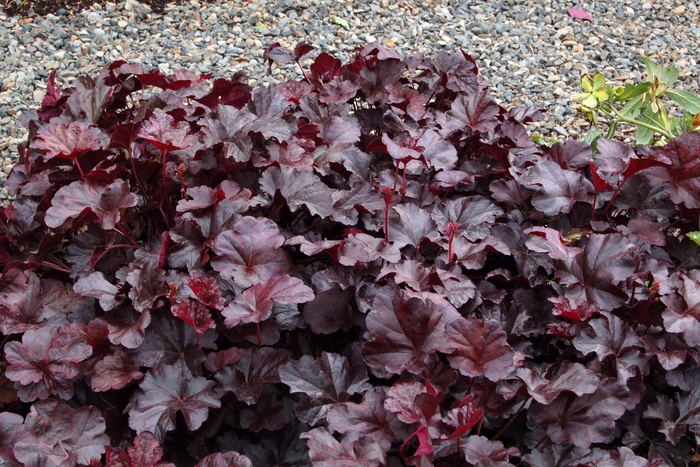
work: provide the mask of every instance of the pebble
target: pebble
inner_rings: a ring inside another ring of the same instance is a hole
[[[420,8],[412,2],[387,0],[216,0],[211,3],[192,0],[176,4],[166,4],[164,14],[157,14],[135,0],[116,0],[101,7],[96,6],[75,15],[63,9],[47,16],[9,17],[0,7],[0,113],[0,186],[18,155],[16,145],[26,139],[27,131],[19,122],[19,114],[33,108],[41,101],[51,69],[58,69],[57,83],[70,86],[79,74],[95,74],[111,60],[133,61],[169,72],[181,69],[222,77],[244,69],[254,86],[301,76],[295,65],[275,66],[270,77],[263,56],[265,48],[276,41],[292,49],[299,41],[309,43],[317,48],[301,62],[307,67],[312,57],[321,52],[330,52],[345,62],[353,57],[357,47],[376,41],[389,46],[404,56],[417,52],[429,56],[441,51],[458,52],[462,49],[474,58],[482,75],[490,82],[493,97],[507,108],[529,104],[545,110],[545,119],[530,128],[543,136],[563,138],[581,136],[589,130],[588,123],[577,114],[571,96],[578,93],[582,75],[602,71],[619,85],[644,79],[645,71],[639,55],[650,56],[665,65],[676,64],[681,76],[675,87],[700,95],[700,41],[699,0],[613,0],[583,3],[595,18],[593,22],[575,20],[566,12],[570,3],[553,0],[459,0],[427,0],[431,7]],[[330,18],[345,20],[348,29],[334,22]],[[0,188],[0,201],[6,196]]]

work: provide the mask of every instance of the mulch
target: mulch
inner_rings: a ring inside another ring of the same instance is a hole
[[[0,4],[4,9],[5,13],[11,16],[27,17],[32,10],[38,15],[54,14],[61,9],[66,10],[71,14],[75,14],[90,7],[95,4],[105,5],[110,0],[0,0]],[[145,4],[149,6],[154,13],[162,13],[166,3],[183,3],[189,0],[139,0],[139,3]],[[112,0],[111,3],[116,3],[118,0]]]

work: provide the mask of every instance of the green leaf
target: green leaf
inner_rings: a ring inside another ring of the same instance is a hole
[[[619,113],[626,118],[631,119],[635,118],[640,112],[642,107],[644,94],[640,94],[629,99],[626,105],[621,109],[620,109]]]
[[[654,132],[648,128],[637,126],[636,137],[636,145],[649,145],[652,141]]]
[[[650,79],[651,81],[655,74],[661,82],[667,85],[671,85],[677,80],[679,76],[679,72],[677,68],[673,66],[665,67],[660,67],[648,58],[646,57],[641,57],[641,59],[645,65]]]
[[[700,231],[693,231],[695,232],[690,232],[687,234],[688,238],[689,238],[699,245],[700,245]]]
[[[614,93],[615,97],[615,101],[621,102],[626,101],[635,97],[642,95],[647,92],[651,85],[651,82],[644,82],[639,84],[635,85],[628,83],[622,88],[617,88]]]
[[[331,16],[330,18],[330,22],[337,25],[341,26],[346,29],[350,29],[348,22],[344,19],[337,16]]]
[[[700,112],[700,97],[690,93],[683,91],[674,89],[670,89],[665,93],[669,98],[680,106],[685,110],[694,114]]]
[[[595,150],[597,146],[597,141],[602,137],[603,133],[601,130],[595,129],[582,136],[580,139],[580,141],[590,144],[593,149]]]

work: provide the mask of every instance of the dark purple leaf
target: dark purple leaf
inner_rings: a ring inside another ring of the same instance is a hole
[[[623,384],[616,381],[608,381],[601,384],[596,392],[580,396],[570,393],[563,393],[549,405],[543,405],[538,402],[533,403],[528,413],[532,421],[545,429],[547,434],[554,443],[563,444],[571,444],[582,447],[588,447],[593,443],[600,443],[609,441],[614,438],[615,428],[615,423],[625,412],[625,404],[628,397],[628,390]]]
[[[77,218],[83,214],[90,213],[95,215],[103,229],[108,230],[114,229],[121,219],[121,210],[138,205],[139,197],[130,192],[129,182],[122,180],[117,180],[107,185],[97,182],[79,180],[61,188],[57,191],[52,200],[52,205],[46,212],[45,222],[49,227],[59,228],[67,221]]]
[[[133,395],[125,410],[129,412],[129,426],[139,433],[150,431],[160,439],[164,439],[166,432],[174,430],[177,411],[182,414],[189,430],[197,430],[208,417],[210,408],[217,408],[221,406],[221,402],[212,389],[215,383],[202,377],[193,377],[187,369],[180,365],[178,366],[162,366],[148,372],[139,386],[139,390]]]
[[[232,280],[242,287],[248,287],[271,278],[277,275],[288,273],[290,266],[290,260],[288,255],[285,251],[280,249],[285,240],[276,224],[271,220],[264,218],[243,217],[234,224],[232,229],[221,232],[214,240],[212,249],[218,256],[211,261],[212,267],[224,277]]]
[[[690,394],[676,394],[675,398],[671,398],[661,395],[657,395],[657,402],[649,406],[644,412],[644,418],[658,419],[662,421],[659,431],[663,433],[668,441],[676,446],[686,435],[687,429],[696,434],[700,433],[700,400],[696,387],[694,392]]]
[[[396,247],[401,248],[407,245],[418,247],[422,239],[427,237],[435,231],[436,225],[428,211],[412,203],[392,207],[392,212],[390,216],[389,233],[389,237]],[[395,212],[398,216],[394,215]]]
[[[288,351],[266,347],[258,348],[251,348],[243,350],[241,358],[235,364],[228,366],[217,373],[214,377],[218,383],[216,390],[218,394],[223,395],[229,392],[233,393],[237,399],[249,405],[256,404],[265,384],[277,383],[281,382],[279,373],[280,367],[286,363],[289,358]]]
[[[76,281],[74,287],[74,291],[86,297],[94,298],[98,300],[101,308],[105,311],[112,310],[121,304],[126,297],[119,293],[119,288],[115,285],[106,279],[103,273],[98,271],[91,274]]]
[[[37,131],[37,138],[34,143],[35,148],[45,151],[46,159],[54,158],[76,160],[81,155],[89,151],[104,149],[107,145],[109,140],[103,130],[85,121],[80,120],[67,123],[56,119]]]
[[[510,457],[519,456],[520,453],[518,449],[514,447],[506,448],[501,441],[493,441],[483,436],[474,435],[468,437],[462,445],[462,452],[465,460],[469,463],[475,465],[493,465],[491,466],[507,465]]]
[[[71,398],[74,390],[73,383],[80,375],[80,363],[87,359],[92,353],[92,349],[81,336],[77,327],[73,326],[49,326],[25,332],[21,342],[13,341],[5,344],[5,359],[9,365],[5,371],[5,376],[15,383],[18,395],[23,402],[30,402],[36,399],[46,399],[52,395],[56,395],[63,399]]]
[[[546,378],[541,375],[549,375],[550,371],[545,371],[545,368],[519,368],[516,372],[517,377],[524,382],[528,393],[533,399],[545,405],[550,404],[564,391],[571,392],[579,396],[586,394],[591,394],[596,391],[600,383],[600,377],[594,372],[577,363],[571,363],[555,374]]]
[[[150,117],[140,127],[136,137],[152,144],[162,151],[166,153],[176,149],[184,149],[194,145],[194,138],[187,123],[181,121],[176,123],[174,118],[169,114],[160,109],[155,109]]]
[[[626,279],[635,273],[639,261],[634,246],[621,235],[617,234],[592,234],[582,251],[557,269],[557,274],[561,279],[561,283],[567,287],[566,298],[583,299],[598,306],[602,311],[610,311],[626,302],[629,294],[621,287]]]
[[[165,272],[154,262],[149,261],[140,268],[136,268],[128,272],[125,278],[127,283],[132,286],[128,294],[134,308],[140,312],[150,311],[155,308],[158,299],[167,295],[168,291],[165,279]]]
[[[271,316],[274,304],[295,304],[307,302],[314,298],[313,290],[304,284],[303,281],[285,274],[276,276],[259,283],[237,295],[233,301],[221,311],[225,319],[224,324],[228,327],[233,327],[243,323],[258,323],[267,319]]]
[[[483,320],[469,317],[454,319],[446,324],[445,334],[454,351],[448,358],[452,367],[460,371],[463,375],[471,377],[484,376],[494,382],[506,378],[520,362],[523,357],[520,353],[513,351],[506,341],[506,335],[499,323],[493,320]]]
[[[11,269],[2,275],[0,279],[0,332],[6,335],[18,333],[50,324],[61,324],[65,319],[65,315],[84,304],[76,295],[72,294],[58,281],[50,279],[40,279],[34,272]]]
[[[309,447],[309,455],[314,466],[323,467],[355,467],[359,465],[370,467],[385,465],[386,454],[379,444],[369,437],[362,437],[353,441],[338,441],[324,428],[316,428],[299,436],[306,440]]]
[[[415,374],[421,374],[436,352],[450,353],[450,343],[445,337],[445,329],[446,323],[458,317],[456,310],[447,302],[429,294],[414,297],[400,290],[386,287],[380,290],[374,300],[372,309],[367,316],[367,327],[369,334],[369,340],[364,346],[363,355],[372,372],[381,377],[408,371]]]
[[[593,185],[583,175],[580,171],[575,171],[562,169],[557,162],[543,161],[526,169],[519,179],[524,186],[534,192],[531,199],[534,207],[548,216],[556,216],[563,213],[570,213],[576,202],[591,202],[594,189]]]
[[[661,301],[667,306],[662,316],[666,332],[681,333],[685,342],[691,346],[700,345],[700,270],[693,270],[686,273],[677,271],[672,278],[672,282],[675,292],[661,297]]]
[[[329,428],[342,434],[345,441],[354,441],[363,436],[367,436],[373,439],[387,452],[401,427],[395,414],[385,409],[384,404],[386,393],[383,387],[377,387],[365,393],[361,403],[347,402],[334,405],[328,412],[326,418]]]
[[[158,439],[151,433],[146,431],[137,435],[132,444],[126,451],[120,448],[113,449],[110,445],[107,448],[105,467],[154,467],[158,466],[166,467],[167,463],[160,461],[164,453]]]
[[[195,467],[253,467],[251,460],[245,456],[234,451],[229,451],[227,452],[210,454],[198,462]]]
[[[100,458],[105,451],[105,445],[109,443],[109,438],[105,433],[105,421],[98,409],[91,406],[83,406],[74,410],[67,404],[61,401],[53,400],[37,401],[32,405],[29,413],[26,417],[24,425],[25,433],[15,445],[14,454],[23,465],[67,465],[87,464],[94,458]]]
[[[579,170],[589,165],[592,155],[592,150],[589,144],[575,140],[571,140],[561,143],[557,143],[550,148],[548,155],[548,159],[558,163],[562,169],[571,170]]]
[[[697,156],[700,151],[700,134],[692,130],[670,141],[667,145],[660,148],[654,148],[653,155],[671,160],[670,167],[656,167],[648,169],[643,173],[649,179],[652,186],[663,186],[671,200],[676,204],[681,204],[690,209],[696,209],[700,207],[700,161]]]
[[[336,405],[347,401],[351,395],[366,392],[370,387],[367,383],[367,376],[365,367],[360,365],[349,366],[346,358],[336,354],[324,352],[318,360],[306,355],[299,360],[293,360],[280,367],[279,372],[281,381],[289,387],[291,393],[301,393],[305,395],[297,409],[298,414],[303,408],[304,414],[299,418],[313,426],[324,420],[329,410]]]
[[[0,461],[5,465],[13,467],[19,465],[13,451],[14,446],[24,435],[24,419],[20,415],[10,412],[0,412]]]
[[[458,97],[452,102],[451,109],[447,114],[442,117],[444,120],[443,126],[450,131],[461,130],[466,127],[479,132],[488,133],[495,131],[497,125],[500,123],[496,117],[502,114],[503,109],[497,105],[491,96],[485,92],[475,92],[466,96],[462,95]]]
[[[318,178],[313,172],[306,170],[299,170],[289,167],[271,167],[263,173],[260,182],[261,188],[273,198],[278,190],[293,213],[305,206],[310,214],[326,217],[332,213],[333,203],[333,191]]]
[[[132,381],[142,380],[143,375],[134,361],[126,352],[119,350],[112,355],[107,355],[95,364],[93,376],[90,381],[91,388],[96,392],[102,392],[115,389],[121,389]]]

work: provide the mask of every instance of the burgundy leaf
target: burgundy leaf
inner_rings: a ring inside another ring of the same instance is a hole
[[[435,231],[436,226],[429,212],[412,203],[392,207],[392,209],[399,217],[395,216],[393,212],[390,216],[389,233],[389,237],[396,247],[401,248],[407,245],[418,247],[422,240]]]
[[[243,355],[243,350],[233,347],[217,352],[212,352],[207,355],[203,364],[206,369],[212,373],[215,373],[239,361]]]
[[[549,405],[542,405],[537,402],[533,403],[528,413],[530,420],[545,429],[547,434],[554,443],[565,444],[572,444],[576,446],[587,447],[594,443],[601,443],[609,441],[614,437],[615,423],[624,413],[628,392],[624,385],[616,381],[608,381],[601,385],[596,392],[580,396],[570,393],[563,393]]]
[[[306,303],[301,312],[303,318],[313,332],[319,334],[329,334],[340,330],[350,328],[352,315],[352,307],[351,302],[354,296],[353,290],[347,289],[343,290],[340,286],[336,285],[332,288],[316,293],[314,299]]]
[[[697,156],[700,151],[700,134],[694,131],[690,131],[672,140],[666,145],[661,148],[654,148],[652,154],[661,157],[668,158],[671,162],[670,167],[655,167],[645,170],[644,174],[649,179],[652,186],[663,186],[671,200],[676,204],[681,204],[690,209],[700,208],[700,161]]]
[[[121,218],[121,210],[138,205],[139,200],[138,196],[130,192],[129,182],[122,180],[117,180],[110,184],[106,185],[98,182],[79,180],[57,190],[52,200],[52,205],[46,212],[45,222],[49,227],[59,228],[68,220],[72,220],[86,213],[90,213],[97,217],[102,228],[106,230],[114,229]]]
[[[579,170],[588,165],[591,160],[592,154],[591,146],[587,143],[575,140],[570,140],[562,143],[557,143],[550,148],[548,155],[548,159],[558,163],[562,169],[571,170]]]
[[[0,461],[4,465],[12,466],[19,465],[13,451],[15,445],[24,435],[24,419],[20,415],[10,412],[5,411],[0,413]]]
[[[244,349],[239,361],[219,371],[215,376],[218,385],[216,389],[217,393],[223,395],[231,391],[237,399],[249,405],[256,403],[265,384],[280,383],[279,371],[281,366],[285,364],[289,358],[289,353],[283,350],[266,347]]]
[[[242,287],[248,287],[271,278],[275,276],[289,272],[290,264],[290,259],[287,253],[280,248],[285,240],[274,221],[264,218],[242,217],[233,225],[232,229],[221,232],[214,240],[212,249],[218,256],[211,261],[212,267],[224,277],[232,280]]]
[[[343,439],[347,441],[354,441],[363,436],[367,436],[373,439],[385,450],[389,450],[397,432],[401,428],[395,413],[385,410],[384,403],[386,396],[386,391],[381,387],[376,387],[365,393],[361,403],[347,402],[334,405],[328,412],[326,418],[329,427],[335,431],[343,434]]]
[[[107,355],[96,363],[94,369],[94,373],[90,381],[91,388],[96,392],[102,392],[115,389],[121,389],[132,381],[142,380],[143,375],[134,361],[126,352],[119,350],[112,355]]]
[[[413,297],[399,289],[385,287],[379,291],[374,300],[372,309],[367,316],[367,327],[369,334],[369,340],[364,346],[363,355],[372,372],[381,377],[408,371],[415,374],[422,374],[431,358],[435,357],[435,352],[449,353],[451,349],[449,341],[445,337],[445,324],[458,317],[456,310],[446,301],[440,301],[435,297],[426,295],[425,298]]]
[[[119,288],[106,279],[102,272],[97,271],[76,281],[74,285],[74,291],[86,297],[90,297],[98,299],[100,305],[103,310],[108,311],[112,310],[118,306],[125,298],[123,294],[119,294]]]
[[[73,383],[80,375],[80,363],[92,355],[92,349],[80,335],[78,329],[72,326],[57,326],[55,327],[45,327],[25,332],[21,342],[13,341],[5,344],[5,359],[9,364],[5,372],[5,376],[15,383],[18,395],[23,402],[30,402],[36,399],[46,399],[52,395],[57,395],[63,399],[71,398],[74,390]]]
[[[483,409],[479,407],[477,402],[468,394],[458,403],[457,407],[452,408],[443,418],[442,422],[452,431],[447,437],[442,439],[459,439],[471,429],[482,421],[485,413]]]
[[[40,128],[37,132],[37,138],[34,142],[34,146],[38,149],[45,151],[47,159],[54,158],[75,160],[81,155],[89,151],[104,149],[107,145],[109,140],[103,130],[93,125],[86,121],[80,120],[66,123],[57,119]]]
[[[505,448],[504,444],[500,441],[493,441],[483,436],[474,435],[468,437],[462,445],[462,452],[466,461],[473,465],[493,465],[491,466],[508,465],[509,457],[520,456],[519,450],[514,447]]]
[[[215,329],[216,325],[212,318],[210,311],[204,304],[190,299],[186,299],[183,301],[175,304],[171,307],[171,311],[174,316],[182,320],[193,328],[197,334],[202,334],[209,329]]]
[[[139,366],[154,368],[166,365],[186,365],[194,375],[198,375],[201,370],[201,365],[205,359],[204,348],[214,348],[215,333],[206,333],[199,336],[191,326],[176,318],[170,313],[164,312],[154,312],[152,321],[143,334],[142,341],[132,353],[133,358]]]
[[[187,148],[193,145],[194,139],[186,122],[179,122],[175,125],[175,120],[172,116],[160,109],[155,109],[152,115],[141,126],[136,136],[152,144],[162,151],[167,152],[177,149],[182,149]]]
[[[100,458],[105,451],[105,445],[109,443],[109,438],[105,433],[106,425],[101,413],[97,408],[90,406],[83,406],[74,410],[67,404],[61,401],[54,400],[36,401],[32,406],[24,422],[25,434],[15,445],[14,453],[18,460],[25,465],[53,465],[64,466],[81,464],[86,465],[94,458]]]
[[[40,279],[34,272],[11,269],[3,274],[0,280],[0,332],[6,335],[18,333],[37,328],[51,323],[59,324],[65,320],[65,314],[85,303],[69,292],[60,282],[49,279]]]
[[[105,318],[109,331],[109,341],[116,345],[122,345],[127,348],[134,349],[140,346],[144,340],[145,335],[145,331],[151,322],[151,315],[150,311],[140,313],[130,306],[121,306],[109,314]]]
[[[484,376],[492,381],[496,381],[506,378],[520,362],[522,355],[512,349],[506,341],[506,335],[499,323],[493,320],[483,320],[470,317],[454,319],[447,323],[445,333],[454,351],[448,358],[452,367],[460,371],[463,375],[471,377]]]
[[[167,432],[175,428],[175,422],[177,411],[182,414],[189,430],[197,430],[208,417],[210,408],[217,408],[221,406],[221,402],[212,389],[215,383],[202,377],[193,377],[187,369],[181,366],[161,366],[147,373],[140,385],[138,390],[132,397],[125,410],[129,412],[129,426],[139,433],[150,431],[162,440]]]
[[[164,467],[168,464],[160,461],[164,453],[157,438],[151,432],[145,431],[136,436],[131,446],[128,447],[126,451],[120,448],[113,449],[110,445],[107,447],[105,467],[153,467],[160,466]]]
[[[253,464],[249,458],[234,451],[228,451],[221,453],[214,453],[207,456],[198,462],[194,467],[253,467]]]
[[[285,304],[295,304],[307,302],[314,298],[313,290],[304,284],[303,281],[285,274],[276,276],[259,283],[237,295],[233,301],[221,311],[225,319],[224,324],[228,327],[233,327],[243,323],[258,323],[267,319],[271,316],[274,303]]]
[[[348,266],[355,266],[356,264],[369,263],[381,259],[390,263],[398,262],[401,258],[401,254],[395,245],[387,243],[385,239],[374,237],[364,233],[350,234],[347,239],[342,243],[338,253],[338,262],[343,265]]]
[[[125,279],[132,287],[128,294],[134,308],[140,312],[151,311],[155,306],[159,298],[167,295],[168,291],[165,280],[165,272],[155,262],[149,261],[144,264],[142,268],[135,268],[127,273]]]
[[[369,388],[365,367],[360,365],[349,366],[346,358],[336,354],[324,352],[318,360],[306,355],[299,360],[293,360],[280,367],[279,373],[281,381],[289,387],[292,393],[301,393],[306,396],[297,408],[297,413],[302,407],[305,413],[301,419],[313,425],[317,425],[320,421],[324,420],[329,410],[336,405],[347,401],[351,395],[366,392]]]
[[[584,328],[580,335],[573,340],[574,347],[585,355],[592,353],[596,354],[597,358],[601,361],[609,356],[613,356],[617,359],[621,359],[623,354],[632,351],[637,351],[643,348],[643,343],[637,334],[621,319],[614,315],[605,315],[601,318],[593,319],[588,322],[588,327]]]
[[[542,371],[546,368],[519,368],[516,372],[516,376],[524,382],[529,395],[534,399],[542,404],[550,404],[564,391],[568,391],[580,396],[587,394],[591,394],[596,391],[600,383],[600,377],[594,372],[577,363],[570,363],[550,377],[546,378],[541,375],[548,375],[550,371]]]
[[[644,412],[644,418],[661,419],[661,425],[659,431],[663,433],[668,441],[675,445],[679,443],[686,435],[687,429],[695,433],[700,433],[700,399],[696,388],[692,394],[676,394],[674,399],[658,394],[656,403],[650,405]]]
[[[460,95],[452,102],[451,109],[444,117],[445,120],[444,127],[452,131],[457,130],[461,130],[465,127],[485,133],[494,132],[499,122],[496,117],[500,115],[503,111],[501,107],[497,105],[491,96],[485,92],[477,92],[466,95]]]
[[[543,161],[526,169],[520,178],[520,182],[527,188],[533,191],[532,200],[533,206],[547,216],[556,216],[563,213],[570,213],[576,202],[588,202],[592,200],[591,196],[594,191],[593,185],[585,178],[581,172],[562,169],[557,162]]]
[[[572,247],[565,245],[561,233],[550,228],[542,227],[532,227],[522,232],[531,236],[524,244],[532,251],[548,254],[550,258],[555,260],[568,261],[572,260],[582,249],[577,247]]]
[[[578,322],[585,321],[591,318],[596,313],[600,312],[600,308],[596,305],[589,302],[583,299],[571,299],[564,297],[550,297],[549,300],[554,306],[552,314],[556,316],[560,316]]]
[[[676,293],[669,294],[661,297],[661,301],[665,304],[666,308],[662,315],[665,329],[669,332],[681,333],[685,342],[691,346],[700,345],[700,269],[687,272],[676,272],[672,278],[672,283]]]
[[[487,198],[480,196],[471,196],[469,197],[461,197],[449,200],[442,204],[441,208],[441,212],[434,212],[433,217],[437,224],[438,229],[444,233],[450,223],[455,223],[459,224],[457,233],[472,242],[484,239],[488,236],[491,225],[493,225],[498,217],[504,214],[501,208]]]
[[[212,146],[222,142],[225,157],[240,162],[246,162],[251,158],[253,144],[251,139],[248,136],[248,132],[245,127],[254,121],[256,117],[247,108],[239,109],[231,105],[219,105],[214,114],[203,117],[200,121],[205,144]]]
[[[316,428],[299,436],[307,441],[311,461],[315,467],[355,467],[359,465],[370,467],[385,465],[386,454],[379,444],[369,437],[362,437],[353,441],[338,441],[324,428]]]
[[[634,246],[621,235],[617,234],[592,234],[582,251],[569,261],[564,264],[557,270],[557,274],[561,279],[561,283],[568,287],[566,295],[568,298],[583,299],[598,306],[602,311],[610,311],[626,302],[628,294],[621,286],[626,278],[630,277],[636,270],[639,259],[636,254]]]
[[[263,174],[260,180],[262,190],[273,197],[278,190],[293,213],[302,207],[306,207],[311,215],[318,215],[322,217],[331,216],[333,205],[333,191],[326,185],[313,172],[306,170],[300,170],[289,167],[270,167]]]
[[[284,118],[291,103],[284,98],[279,86],[272,83],[269,87],[259,87],[254,90],[252,94],[252,98],[248,105],[249,110],[257,117],[245,126],[244,131],[259,133],[266,138],[275,138],[279,142],[288,140],[291,136],[295,127],[287,122]]]

